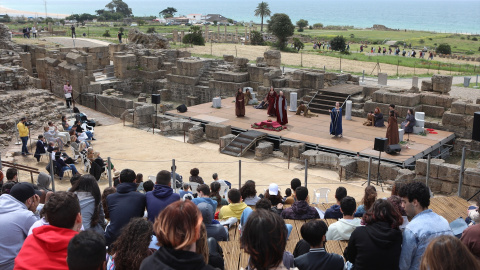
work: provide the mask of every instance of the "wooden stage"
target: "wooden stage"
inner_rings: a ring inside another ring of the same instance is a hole
[[[352,121],[343,119],[343,138],[335,137],[329,134],[330,116],[321,114],[317,117],[307,118],[297,115],[293,112],[288,111],[288,129],[278,132],[258,129],[268,134],[268,138],[281,137],[282,141],[291,141],[304,142],[309,146],[324,151],[354,155],[358,153],[365,158],[370,156],[378,158],[379,151],[373,150],[374,141],[375,137],[385,137],[387,127],[380,128],[368,126],[363,126],[364,118],[352,117]],[[212,107],[211,103],[207,103],[188,107],[188,111],[180,114],[176,110],[168,111],[167,114],[187,118],[205,123],[219,123],[232,126],[232,130],[244,131],[251,129],[251,124],[269,119],[276,121],[275,117],[268,117],[266,110],[254,109],[251,105],[246,107],[246,116],[240,118],[235,115],[234,97],[222,99],[222,108],[218,109]],[[428,134],[424,136],[411,134],[408,148],[402,144],[402,151],[398,154],[392,156],[382,152],[382,160],[401,165],[408,165],[431,153],[437,154],[441,146],[455,139],[454,133],[439,130],[435,130],[439,134]],[[405,134],[404,140],[408,139]]]

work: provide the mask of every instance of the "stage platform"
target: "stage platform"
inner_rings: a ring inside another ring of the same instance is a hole
[[[288,111],[288,129],[279,132],[260,129],[258,130],[267,133],[269,140],[301,142],[305,142],[308,148],[335,153],[361,156],[378,158],[379,152],[372,149],[375,137],[385,137],[387,128],[380,128],[362,125],[365,119],[354,117],[350,120],[343,119],[343,138],[335,137],[329,134],[330,116],[319,114],[318,117],[307,118],[297,115],[293,112]],[[219,123],[232,126],[232,132],[236,133],[252,129],[251,124],[269,119],[276,121],[276,117],[268,117],[267,110],[255,109],[250,105],[246,107],[246,116],[240,118],[235,116],[235,108],[234,97],[222,99],[222,107],[218,109],[212,107],[212,102],[188,107],[188,112],[180,113],[175,110],[168,111],[167,115],[189,118],[204,123]],[[435,130],[439,134],[428,134],[424,136],[411,134],[408,147],[402,145],[402,150],[399,154],[393,155],[382,153],[381,160],[403,166],[409,165],[431,153],[437,155],[444,144],[452,141],[455,137],[454,133],[439,130]],[[404,140],[408,139],[405,134]]]

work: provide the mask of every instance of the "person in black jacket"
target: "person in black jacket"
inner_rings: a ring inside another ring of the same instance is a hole
[[[357,227],[353,232],[349,240],[348,246],[345,252],[345,256],[348,261],[353,264],[355,270],[367,269],[372,270],[379,269],[390,269],[392,270],[399,269],[399,264],[402,241],[402,233],[398,227],[403,224],[403,218],[388,200],[378,199],[368,211],[363,216],[362,221],[366,226]]]
[[[38,140],[36,144],[36,148],[34,156],[37,160],[38,163],[40,160],[41,155],[46,153],[46,143],[45,139],[43,135],[39,135],[38,138]]]

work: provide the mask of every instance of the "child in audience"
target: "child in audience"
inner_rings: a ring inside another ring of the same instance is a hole
[[[150,180],[148,180],[143,183],[144,193],[146,193],[153,190],[154,188],[154,183]]]
[[[189,190],[191,190],[191,186],[187,183],[184,183],[182,188],[184,189],[180,190],[179,195],[180,193],[180,197],[181,199],[183,198],[185,194],[192,194],[193,197],[193,193]]]
[[[229,218],[234,217],[239,220],[243,212],[246,208],[249,208],[245,203],[241,201],[241,197],[240,192],[238,189],[232,188],[228,193],[228,199],[230,204],[222,207],[219,212],[218,218],[221,219],[225,219]]]
[[[88,269],[95,270],[99,270],[104,268],[106,249],[105,241],[103,236],[91,230],[82,231],[70,240],[67,250],[67,262],[69,270],[83,270]]]
[[[283,202],[281,202],[285,204],[285,201],[288,200],[286,199],[292,195],[292,190],[289,188],[288,187],[285,191],[285,196],[283,198]]]

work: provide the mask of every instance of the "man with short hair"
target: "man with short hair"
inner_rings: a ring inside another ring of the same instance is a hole
[[[447,220],[432,211],[428,207],[430,203],[430,193],[429,189],[425,184],[418,182],[411,182],[400,188],[399,195],[402,201],[402,204],[410,221],[407,225],[403,234],[403,241],[400,259],[400,270],[419,269],[421,259],[426,248],[432,239],[442,235],[454,235]]]
[[[318,211],[313,207],[309,206],[307,202],[305,201],[308,195],[308,189],[305,187],[297,187],[295,194],[296,201],[293,203],[291,207],[284,209],[281,215],[284,219],[294,219],[301,220],[319,218]]]
[[[239,190],[235,188],[229,190],[228,194],[228,198],[229,204],[222,207],[219,212],[219,219],[228,219],[226,218],[234,217],[239,220],[243,212],[247,207],[249,208],[242,200],[241,195]]]
[[[326,241],[333,240],[349,240],[351,235],[355,228],[361,225],[361,218],[354,218],[354,214],[356,210],[356,202],[354,198],[349,196],[347,196],[341,200],[340,206],[340,210],[343,214],[343,218],[341,218],[336,222],[330,225],[326,234]]]
[[[67,262],[69,270],[100,270],[104,269],[106,249],[105,240],[103,236],[99,234],[92,230],[88,230],[81,232],[71,239],[68,245],[67,254]]]
[[[214,173],[212,176],[212,177],[215,182],[219,182],[222,185],[227,185],[230,189],[231,187],[231,183],[228,181],[221,179],[220,180],[217,173]]]
[[[340,209],[340,204],[341,200],[347,196],[347,192],[346,188],[342,187],[338,187],[336,190],[335,197],[337,202],[328,209],[326,210],[324,218],[326,219],[330,218],[335,219],[339,219],[343,217],[343,215]]]
[[[129,223],[130,219],[136,217],[143,217],[146,205],[145,195],[136,191],[137,187],[135,182],[136,176],[135,172],[130,169],[125,169],[121,171],[119,181],[121,183],[116,186],[117,192],[107,196],[106,200],[110,218],[110,223],[105,232],[105,238],[107,246],[110,246],[117,238],[120,234],[122,228]]]
[[[340,270],[344,269],[344,261],[342,256],[332,253],[327,253],[325,250],[325,245],[326,239],[325,235],[328,229],[324,221],[320,220],[311,220],[303,225],[300,232],[302,237],[310,246],[309,252],[294,259],[295,266],[300,270]]]
[[[30,155],[30,154],[27,147],[29,135],[29,129],[26,125],[26,118],[24,117],[23,116],[20,120],[20,122],[18,122],[17,127],[19,134],[19,136],[22,142],[22,154],[23,156]]]
[[[32,184],[25,182],[17,183],[10,189],[9,194],[1,194],[0,199],[0,269],[5,270],[10,270],[14,268],[14,260],[21,248],[28,234],[30,228],[39,218],[35,213],[40,201],[41,192],[35,190]],[[7,183],[3,186],[7,188]],[[16,182],[7,182],[11,184]]]
[[[210,190],[209,186],[205,184],[202,184],[197,187],[198,196],[191,201],[197,205],[200,203],[204,202],[209,204],[210,205],[211,205],[213,211],[215,212],[217,208],[218,204],[219,203],[215,200],[212,200],[210,197]]]
[[[30,236],[27,237],[24,244],[15,260],[15,270],[38,270],[61,269],[68,269],[67,260],[67,248],[70,241],[73,237],[79,233],[82,227],[82,217],[80,211],[80,204],[77,195],[73,193],[60,191],[53,194],[45,205],[44,208],[49,224],[35,228]]]
[[[291,185],[292,195],[286,198],[284,204],[293,204],[295,201],[295,190],[299,187],[301,186],[301,181],[297,178],[295,178],[291,180]]]
[[[18,182],[18,172],[16,168],[8,168],[6,174],[7,181]]]
[[[156,183],[153,191],[146,194],[146,203],[148,215],[148,220],[154,223],[156,218],[160,212],[164,209],[170,204],[176,201],[181,200],[179,194],[173,192],[173,190],[171,187],[171,174],[168,170],[163,170],[157,173],[156,179]]]

